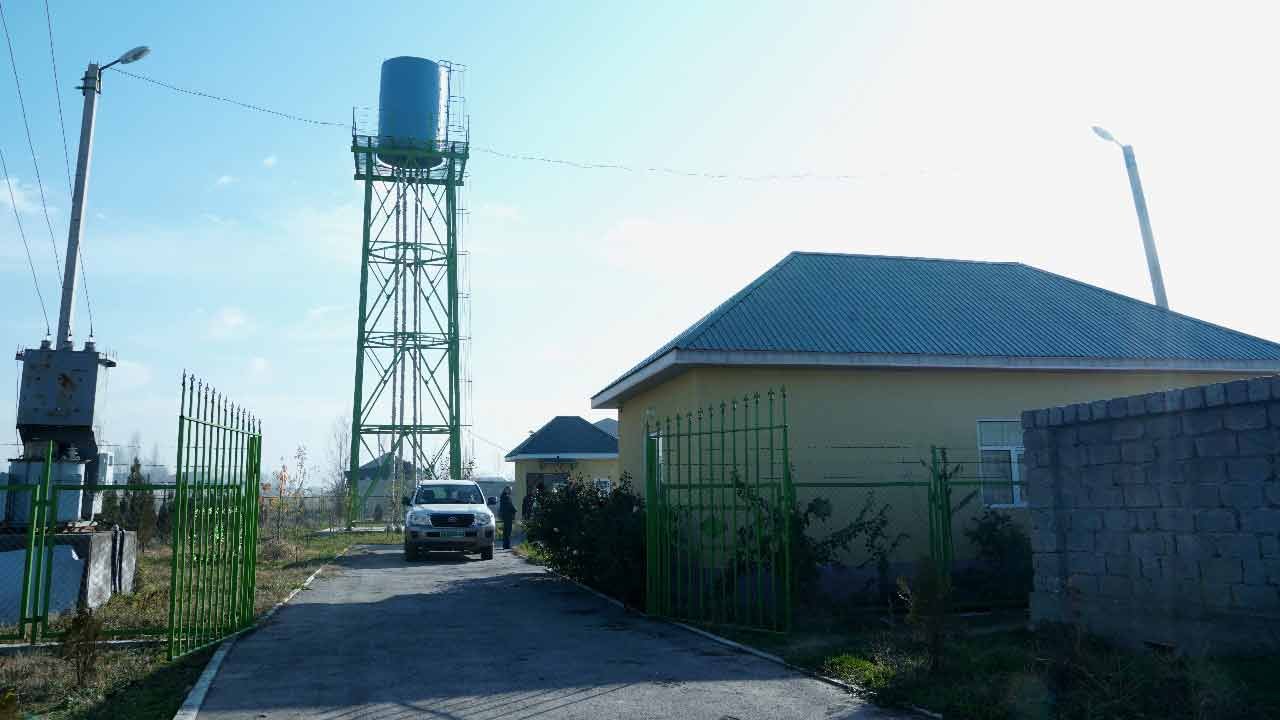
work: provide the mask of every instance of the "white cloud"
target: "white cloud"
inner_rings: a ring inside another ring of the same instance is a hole
[[[152,379],[152,371],[150,367],[144,364],[125,360],[118,360],[117,366],[111,370],[111,389],[120,392],[127,392],[139,389],[149,384]]]
[[[210,322],[208,329],[208,336],[215,339],[226,339],[234,336],[248,329],[250,323],[240,308],[232,306],[226,306],[216,312]]]
[[[264,167],[269,169],[275,167],[278,161],[277,155],[272,154],[267,156],[263,159],[262,163]]]
[[[229,185],[237,181],[236,177],[229,175],[221,175],[216,179],[215,184],[219,186],[224,186]]]
[[[255,356],[249,359],[248,368],[248,373],[250,378],[256,380],[263,380],[270,376],[271,367],[269,362],[266,358],[259,356]]]
[[[340,263],[358,266],[361,240],[362,210],[358,205],[346,203],[325,208],[305,207],[286,214],[283,229],[287,230],[289,236],[305,240],[308,252],[317,257],[323,255]]]
[[[515,205],[496,203],[483,203],[473,211],[473,217],[478,220],[491,220],[501,222],[524,222],[526,219],[521,209]]]
[[[291,340],[299,342],[314,342],[349,341],[354,338],[355,319],[353,310],[347,306],[331,305],[320,305],[308,309],[304,318],[289,329],[286,334]]]
[[[22,184],[19,178],[15,176],[8,176],[7,181],[7,186],[0,189],[0,205],[7,209],[15,206],[20,213],[32,213],[39,210],[39,200],[38,191],[34,186]],[[10,186],[13,194],[12,201],[10,195]]]

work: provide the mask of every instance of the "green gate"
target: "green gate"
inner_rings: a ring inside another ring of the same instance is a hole
[[[646,430],[646,606],[651,614],[708,624],[737,626],[785,632],[790,629],[792,597],[791,537],[795,502],[788,443],[786,390],[746,396],[703,409],[649,421]]]
[[[11,585],[0,596],[0,642],[35,643],[63,638],[79,608],[98,606],[99,637],[167,639],[170,658],[197,650],[253,624],[261,446],[260,423],[205,384],[184,374],[179,418],[176,475],[173,484],[151,483],[132,476],[127,483],[100,484],[74,469],[83,464],[73,447],[51,442],[25,448],[23,458],[10,464],[21,472],[0,488],[0,551],[9,556]],[[114,525],[132,528],[144,504],[154,530],[172,533],[169,549],[143,543],[141,532],[109,532],[109,548],[89,547]],[[90,597],[92,572],[109,575],[111,601],[101,605]],[[128,599],[114,600],[113,595],[136,593],[144,575],[148,578],[143,589],[152,593],[143,607]],[[98,551],[110,556],[87,567]],[[90,506],[94,522],[81,517]]]
[[[260,422],[208,386],[184,374],[179,423],[168,634],[168,652],[170,659],[204,648],[254,624],[254,609],[262,438]]]
[[[52,580],[53,546],[48,540],[52,524],[49,506],[57,501],[52,498],[52,460],[54,453],[54,443],[49,443],[42,454],[41,468],[28,475],[25,483],[12,483],[5,486],[6,503],[12,495],[14,507],[22,507],[24,499],[29,522],[22,545],[25,549],[24,560],[15,625],[6,625],[0,635],[0,641],[38,642],[43,633],[48,634],[49,606],[48,600]]]

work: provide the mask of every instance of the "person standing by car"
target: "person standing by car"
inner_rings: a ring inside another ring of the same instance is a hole
[[[499,513],[502,523],[502,530],[503,548],[509,550],[511,547],[510,541],[512,525],[516,514],[516,509],[511,498],[510,488],[504,488],[500,496],[499,507]]]

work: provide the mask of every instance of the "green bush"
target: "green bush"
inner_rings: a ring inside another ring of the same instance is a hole
[[[899,578],[900,595],[908,611],[908,622],[915,628],[919,638],[924,644],[928,653],[928,667],[930,672],[937,672],[942,665],[945,643],[947,618],[950,608],[951,586],[949,574],[941,571],[930,557],[923,556],[916,562],[916,576],[910,584],[905,578]]]
[[[645,523],[644,502],[632,488],[630,475],[624,473],[619,483],[606,491],[577,477],[562,488],[543,492],[537,500],[537,512],[525,522],[528,541],[548,567],[635,607],[643,607],[645,583]]]
[[[964,528],[964,534],[977,548],[979,565],[959,578],[957,582],[977,600],[991,603],[1021,605],[1027,603],[1033,581],[1032,551],[1028,535],[1008,514],[989,509]]]
[[[818,598],[818,587],[822,566],[840,566],[854,541],[862,540],[867,557],[857,565],[859,569],[875,565],[883,599],[890,595],[888,575],[889,557],[909,535],[905,533],[892,534],[888,529],[890,504],[877,506],[873,491],[868,493],[858,515],[846,525],[823,532],[834,513],[833,503],[825,497],[812,498],[805,506],[792,507],[790,522],[791,579],[794,595],[803,602]],[[734,475],[733,482],[739,500],[762,518],[760,525],[765,528],[764,537],[756,537],[756,527],[738,527],[734,550],[734,565],[740,573],[771,562],[773,558],[781,556],[781,541],[788,534],[785,513],[757,489]]]

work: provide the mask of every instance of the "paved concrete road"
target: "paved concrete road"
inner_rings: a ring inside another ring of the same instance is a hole
[[[502,551],[490,562],[452,558],[404,563],[399,547],[362,546],[338,561],[264,627],[239,641],[228,654],[199,714],[200,720],[313,718],[327,720],[434,718],[449,720],[491,720],[497,718],[655,718],[725,720],[889,717],[835,688],[674,627],[632,615]]]

